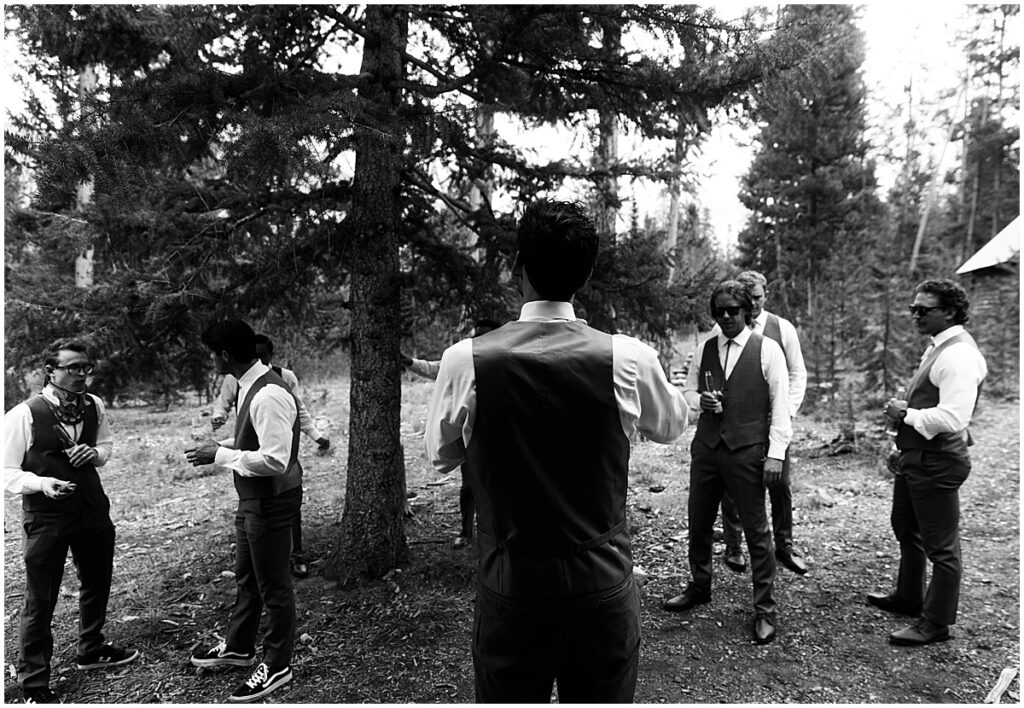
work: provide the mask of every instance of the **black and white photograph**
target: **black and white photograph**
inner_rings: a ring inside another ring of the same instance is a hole
[[[4,703],[79,704],[768,704],[851,705],[1021,703],[1020,5],[913,2],[848,4],[413,4],[9,3],[4,8]]]

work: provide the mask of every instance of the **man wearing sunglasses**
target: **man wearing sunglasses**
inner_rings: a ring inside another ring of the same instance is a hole
[[[867,596],[868,603],[887,611],[918,618],[909,626],[889,635],[891,644],[917,646],[950,639],[949,628],[956,620],[962,571],[959,538],[959,488],[972,470],[967,447],[972,443],[968,428],[988,369],[975,341],[963,326],[969,321],[969,302],[964,288],[948,279],[922,281],[918,286],[910,312],[919,334],[931,336],[931,342],[908,386],[906,400],[890,399],[884,407],[884,416],[898,423],[895,452],[891,453],[890,468],[895,470],[891,523],[902,552],[895,590],[889,594],[873,593]],[[926,559],[932,563],[931,578],[925,591]]]
[[[710,310],[721,332],[705,342],[701,355],[697,390],[700,415],[691,448],[690,490],[688,503],[689,561],[692,578],[683,593],[664,602],[665,611],[684,612],[711,601],[713,527],[723,495],[727,490],[735,504],[746,538],[751,560],[754,605],[753,640],[760,645],[772,642],[776,634],[776,604],[774,598],[775,559],[765,509],[765,489],[781,483],[785,455],[792,434],[788,398],[788,374],[784,352],[774,340],[751,331],[753,304],[749,289],[737,280],[726,280],[712,289]]]
[[[581,204],[542,200],[530,204],[519,221],[512,274],[523,296],[519,319],[481,336],[460,341],[444,352],[427,418],[425,441],[428,457],[437,471],[448,472],[463,462],[477,505],[478,582],[472,647],[477,703],[547,703],[556,683],[560,703],[620,703],[634,700],[640,644],[639,595],[634,581],[626,505],[630,438],[638,431],[655,442],[668,442],[679,436],[687,424],[688,407],[681,392],[668,382],[654,349],[629,336],[604,334],[576,318],[572,300],[591,275],[600,242],[593,222]]]
[[[767,298],[767,280],[759,271],[745,271],[736,278],[750,290],[753,305],[752,330],[779,343],[786,359],[789,385],[788,389],[789,411],[791,418],[795,417],[805,395],[807,375],[798,335],[791,322],[764,309]],[[793,543],[793,524],[791,478],[791,456],[787,448],[781,483],[768,489],[768,494],[771,504],[771,515],[776,559],[786,568],[799,575],[807,574],[807,564]],[[741,548],[742,529],[738,513],[727,491],[722,502],[722,518],[726,566],[738,573],[746,569]],[[716,336],[720,331],[717,324],[711,334]]]
[[[109,503],[96,468],[104,466],[111,455],[112,440],[104,406],[100,398],[87,392],[87,376],[94,370],[86,347],[77,341],[63,340],[52,345],[44,364],[45,381],[42,392],[8,411],[4,420],[5,456],[5,489],[22,496],[26,580],[20,628],[18,679],[26,703],[58,703],[60,698],[49,688],[53,650],[52,618],[60,591],[68,550],[72,555],[81,585],[79,596],[79,637],[76,664],[79,670],[103,669],[131,663],[140,652],[106,643],[103,633],[112,578],[115,531],[109,515]]]

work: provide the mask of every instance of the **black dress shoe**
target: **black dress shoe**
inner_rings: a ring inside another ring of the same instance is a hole
[[[791,571],[799,575],[805,575],[808,571],[807,566],[801,555],[791,546],[786,546],[776,550],[776,558],[781,564]]]
[[[727,547],[725,548],[724,561],[727,567],[731,570],[738,573],[743,573],[746,569],[746,562],[741,549],[737,547]]]
[[[756,644],[761,645],[767,644],[773,641],[776,635],[775,623],[775,619],[774,615],[764,614],[758,614],[755,619],[753,626],[753,638]]]
[[[922,603],[913,601],[900,597],[894,593],[887,594],[879,593],[869,593],[866,597],[869,604],[889,612],[914,617],[920,616],[922,609]]]
[[[663,609],[670,612],[685,612],[699,605],[709,603],[711,599],[710,594],[703,594],[696,590],[692,586],[688,586],[683,593],[664,602]]]
[[[920,646],[950,639],[948,626],[936,624],[923,617],[910,626],[892,633],[889,637],[890,644],[906,646]]]

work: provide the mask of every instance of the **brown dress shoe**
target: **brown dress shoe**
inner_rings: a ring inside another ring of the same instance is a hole
[[[776,635],[775,622],[775,616],[772,614],[758,614],[755,618],[753,626],[753,638],[756,644],[761,645],[767,644],[773,641]]]
[[[727,567],[734,572],[741,573],[746,570],[746,562],[741,549],[737,547],[726,547],[724,557],[724,561]]]
[[[776,558],[782,565],[791,571],[799,575],[805,575],[808,571],[806,563],[798,551],[795,550],[792,545],[778,548],[776,551]]]
[[[711,598],[710,594],[703,594],[696,590],[692,586],[688,586],[683,593],[665,601],[663,605],[663,609],[670,612],[685,612],[701,604],[705,604],[710,602]]]
[[[915,617],[920,616],[922,609],[922,603],[913,601],[900,597],[894,593],[887,594],[879,593],[869,593],[867,596],[867,603],[871,605],[892,613]]]
[[[906,646],[919,646],[950,639],[949,626],[936,624],[923,617],[910,626],[892,633],[889,637],[890,644]]]

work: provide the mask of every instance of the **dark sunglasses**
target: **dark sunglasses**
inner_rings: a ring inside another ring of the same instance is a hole
[[[715,318],[727,315],[730,317],[735,317],[744,309],[739,306],[727,306],[725,307],[715,307],[712,311]]]
[[[926,306],[913,304],[908,307],[909,311],[912,316],[921,317],[936,309],[944,309],[940,306]]]

